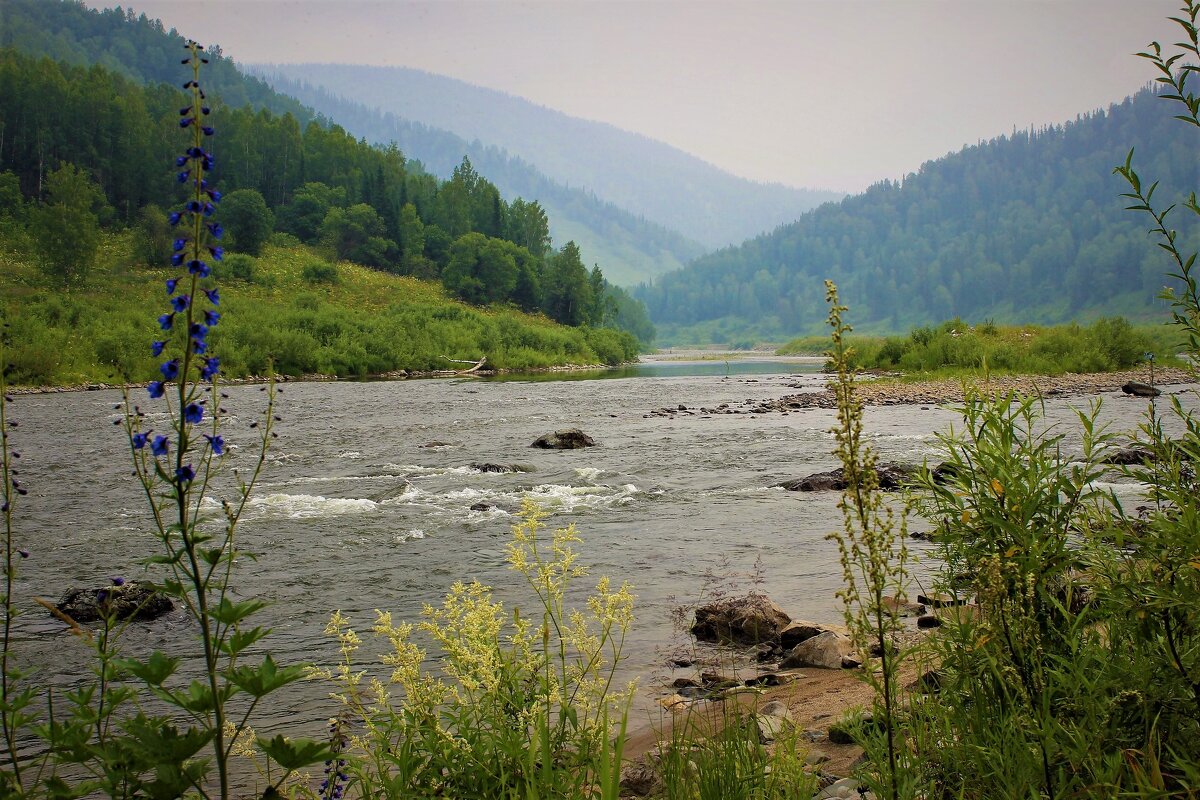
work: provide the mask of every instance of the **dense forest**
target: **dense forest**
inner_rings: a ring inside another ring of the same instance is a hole
[[[572,187],[584,187],[602,199],[711,248],[734,244],[793,220],[822,203],[842,198],[841,193],[761,183],[737,177],[667,144],[599,122],[576,118],[511,95],[411,68],[334,64],[290,64],[259,67],[264,76],[278,75],[308,83],[367,106],[450,131],[468,141],[480,140],[532,165],[551,180]],[[310,94],[303,99],[325,110]]]
[[[396,143],[410,159],[417,158],[424,168],[436,175],[450,177],[465,153],[478,170],[490,178],[505,198],[536,197],[549,216],[551,237],[556,241],[575,240],[586,253],[604,265],[605,274],[617,285],[631,286],[680,267],[706,252],[706,248],[680,234],[635,215],[597,197],[593,192],[551,180],[530,164],[500,148],[476,140],[468,141],[454,134],[356,103],[311,85],[274,76],[270,80],[277,89],[300,100],[357,135],[376,143]]]
[[[1065,125],[1011,133],[926,164],[900,181],[883,181],[860,195],[818,209],[768,235],[710,255],[636,290],[657,323],[669,323],[673,331],[723,328],[763,337],[813,331],[825,317],[822,280],[833,279],[862,326],[897,331],[958,316],[968,319],[1051,323],[1118,313],[1140,319],[1163,313],[1156,298],[1166,282],[1160,257],[1148,245],[1144,223],[1122,209],[1123,182],[1111,172],[1136,147],[1135,165],[1164,179],[1158,197],[1179,197],[1183,187],[1196,185],[1200,162],[1184,127],[1172,122],[1170,106],[1147,89],[1108,110],[1087,114]]]
[[[587,268],[574,242],[552,250],[546,212],[537,201],[508,200],[464,158],[448,181],[440,181],[407,161],[397,147],[371,147],[256,81],[240,75],[230,61],[214,53],[210,120],[222,135],[213,143],[228,250],[254,256],[274,231],[320,248],[333,260],[349,260],[395,274],[440,280],[457,296],[472,303],[509,303],[568,325],[622,325],[646,340],[654,334],[640,305],[607,281],[598,267]],[[118,10],[93,13],[75,2],[43,3],[20,0],[4,4],[0,41],[19,41],[24,50],[41,45],[64,60],[39,59],[8,49],[0,51],[0,187],[0,214],[24,224],[50,271],[65,283],[78,278],[87,261],[79,247],[55,256],[48,209],[73,207],[75,226],[136,227],[146,261],[169,256],[170,232],[165,211],[175,198],[170,181],[181,95],[177,88],[154,82],[156,74],[175,74],[182,38],[153,21]],[[71,66],[84,54],[105,61],[119,58],[125,66],[118,72],[99,65]],[[68,196],[95,198],[75,209]]]

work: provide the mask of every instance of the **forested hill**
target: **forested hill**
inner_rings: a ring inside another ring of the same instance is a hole
[[[1126,210],[1119,194],[1128,188],[1112,169],[1136,146],[1135,169],[1162,181],[1156,198],[1166,204],[1200,183],[1200,161],[1186,125],[1172,119],[1170,104],[1148,91],[1064,125],[1003,136],[929,163],[900,182],[883,181],[860,195],[818,209],[768,235],[710,255],[637,290],[657,325],[692,326],[769,337],[814,330],[825,316],[822,280],[835,279],[855,322],[896,330],[958,316],[971,320],[993,317],[998,321],[1053,322],[1117,313],[1134,317],[1161,314],[1161,302],[1154,299],[1166,283],[1167,263],[1146,236],[1147,220]]]
[[[712,248],[743,241],[792,219],[824,202],[842,197],[839,193],[801,189],[744,180],[661,142],[605,124],[575,118],[507,94],[414,69],[331,64],[256,66],[263,73],[304,81],[357,102],[455,133],[469,141],[477,139],[530,163],[552,180],[573,187],[584,187],[603,199]]]
[[[89,10],[76,0],[3,0],[0,4],[0,48],[7,48],[77,66],[97,65],[141,84],[180,84],[180,55],[187,39],[173,29],[167,31],[160,21],[129,10],[115,9]],[[216,47],[209,47],[205,86],[231,107],[249,105],[279,114],[291,113],[302,126],[314,118],[314,113],[295,99],[276,92],[262,80],[244,73]]]
[[[479,171],[493,181],[504,198],[536,198],[547,212],[554,242],[576,241],[589,258],[602,264],[608,278],[618,285],[634,285],[680,267],[706,252],[706,248],[672,230],[646,220],[597,197],[594,193],[551,180],[530,164],[494,146],[486,145],[477,140],[470,142],[453,133],[354,102],[307,83],[276,77],[271,81],[279,91],[296,98],[356,134],[379,144],[394,142],[411,158],[416,159],[433,174],[447,179],[466,154]]]

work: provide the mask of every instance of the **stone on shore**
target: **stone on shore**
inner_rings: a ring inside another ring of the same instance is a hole
[[[801,643],[792,649],[780,664],[780,669],[790,669],[808,667],[830,669],[840,669],[851,666],[847,661],[854,661],[854,667],[858,665],[856,654],[849,638],[833,631],[827,631]]]
[[[589,436],[577,428],[570,428],[556,431],[550,434],[545,434],[534,441],[530,446],[543,449],[577,449],[595,446],[595,441]]]
[[[691,632],[700,641],[746,644],[751,645],[776,641],[780,633],[791,620],[788,614],[763,594],[752,593],[741,598],[729,598],[705,605],[696,609]]]

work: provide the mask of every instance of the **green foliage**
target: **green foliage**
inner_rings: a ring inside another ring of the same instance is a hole
[[[149,266],[164,266],[170,258],[173,238],[167,215],[158,205],[150,204],[139,210],[135,230],[135,256],[143,263]]]
[[[1167,285],[1181,291],[1177,278],[1167,280],[1138,223],[1110,201],[1115,189],[1110,173],[1132,145],[1162,181],[1162,190],[1183,195],[1195,174],[1194,141],[1153,91],[1143,91],[1126,100],[1063,125],[1011,133],[926,164],[900,181],[882,181],[859,195],[822,206],[771,233],[695,260],[684,269],[663,275],[635,292],[659,327],[728,320],[773,329],[766,338],[816,331],[822,318],[819,285],[824,277],[836,281],[843,299],[865,326],[895,331],[956,315],[1010,322],[1062,323],[1075,319],[1121,314],[1149,323],[1164,317],[1163,307],[1153,299]],[[1195,246],[1197,234],[1181,229],[1179,236]]]
[[[92,266],[99,248],[100,232],[97,211],[105,206],[103,197],[94,183],[74,165],[65,164],[46,176],[46,201],[31,212],[30,231],[37,246],[41,264],[46,272],[64,285],[81,280]]]
[[[227,194],[222,201],[222,218],[226,233],[226,246],[229,250],[255,256],[260,254],[263,246],[273,230],[274,216],[260,193],[253,189],[240,189]]]
[[[312,262],[304,266],[302,270],[302,278],[309,283],[315,283],[335,284],[339,282],[339,274],[336,264]]]
[[[224,283],[230,280],[236,280],[248,283],[255,283],[258,260],[252,256],[242,253],[228,253],[221,261],[213,263],[213,273],[218,280]]]
[[[841,315],[847,309],[839,304],[836,285],[829,281],[825,282],[832,342],[831,361],[835,376],[830,383],[837,400],[837,423],[833,430],[846,485],[838,506],[844,516],[842,530],[829,536],[837,544],[843,575],[843,587],[837,594],[843,600],[845,620],[862,663],[869,663],[872,652],[879,653],[879,669],[865,670],[863,678],[875,688],[877,717],[884,732],[877,791],[897,800],[906,781],[903,772],[907,754],[898,730],[900,653],[897,640],[903,629],[895,600],[903,598],[907,576],[906,515],[902,513],[897,527],[892,509],[885,504],[879,486],[875,455],[863,440],[862,405],[855,395],[853,373],[845,337],[851,330]]]
[[[948,321],[939,326],[914,328],[907,337],[852,336],[853,352],[849,355],[851,366],[860,369],[897,370],[913,374],[975,374],[979,373],[1056,375],[1068,372],[1077,373],[1113,371],[1132,368],[1144,362],[1148,353],[1163,361],[1173,361],[1179,349],[1178,337],[1163,327],[1133,327],[1124,317],[1102,318],[1087,326],[1074,324],[1047,328],[1033,325],[1001,326],[989,321],[973,327],[959,319]],[[777,349],[778,354],[820,354],[824,349],[818,337],[800,337]]]

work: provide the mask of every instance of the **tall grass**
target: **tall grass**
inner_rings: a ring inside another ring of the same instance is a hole
[[[1040,326],[1001,326],[986,322],[972,326],[957,319],[932,327],[915,328],[906,336],[873,337],[869,335],[851,338],[855,351],[850,364],[855,368],[899,371],[918,376],[943,376],[972,373],[1059,375],[1065,373],[1105,372],[1131,368],[1143,362],[1149,353],[1161,362],[1180,363],[1176,357],[1183,349],[1184,339],[1172,326],[1134,327],[1120,317],[1097,320],[1090,325]],[[827,347],[819,337],[804,337],[790,341],[776,352],[783,354],[823,353]]]

